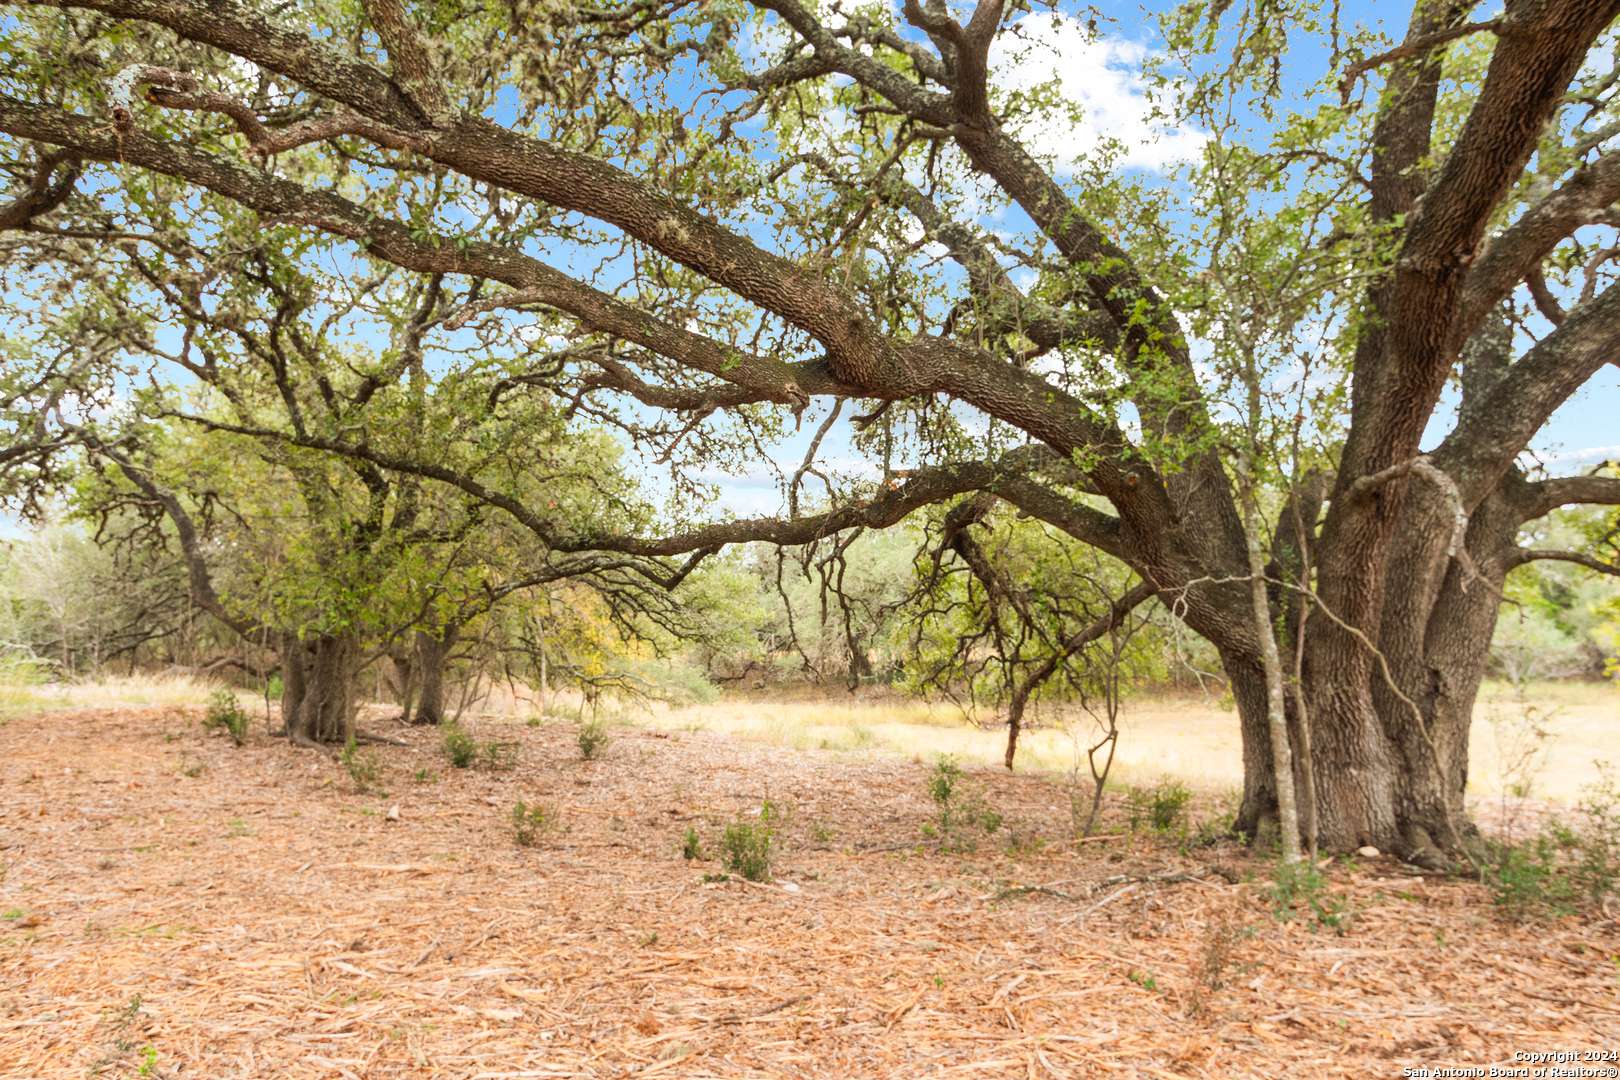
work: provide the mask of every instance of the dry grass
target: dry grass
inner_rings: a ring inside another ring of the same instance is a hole
[[[644,722],[661,729],[716,731],[798,749],[870,751],[923,761],[948,753],[964,761],[991,767],[1002,762],[1006,737],[1004,727],[975,724],[950,704],[833,698],[821,701],[732,700],[671,710],[652,710]],[[1124,719],[1115,776],[1125,782],[1143,782],[1170,774],[1207,789],[1237,786],[1242,780],[1236,747],[1236,716],[1198,698],[1149,699],[1131,708]],[[1059,722],[1027,730],[1020,741],[1019,764],[1026,771],[1066,772],[1074,761],[1075,737]],[[1083,736],[1089,729],[1082,725],[1076,729]]]
[[[812,700],[728,699],[715,704],[650,710],[637,721],[662,730],[716,731],[791,748],[867,752],[927,761],[943,753],[986,767],[1000,764],[1005,748],[1005,728],[973,724],[950,704],[834,695]],[[1525,703],[1534,706],[1547,738],[1534,774],[1536,797],[1568,803],[1599,776],[1599,763],[1620,764],[1614,733],[1615,716],[1620,713],[1620,686],[1585,683],[1551,683],[1532,686],[1522,698],[1504,685],[1487,684],[1478,706],[1471,744],[1471,792],[1480,797],[1496,796],[1512,785]],[[1121,718],[1122,730],[1113,778],[1121,784],[1145,784],[1167,775],[1207,791],[1225,791],[1241,787],[1242,767],[1236,713],[1205,696],[1144,696],[1128,703]],[[1066,773],[1075,761],[1076,739],[1093,731],[1085,716],[1048,710],[1046,725],[1026,731],[1020,740],[1019,765],[1024,771]]]
[[[1538,725],[1547,733],[1529,778],[1533,797],[1568,804],[1575,802],[1583,789],[1598,779],[1601,766],[1620,767],[1620,741],[1616,722],[1620,717],[1620,685],[1585,683],[1539,683],[1526,688],[1522,693],[1502,684],[1487,684],[1477,705],[1470,746],[1470,791],[1483,795],[1498,795],[1511,790],[1516,780],[1516,766],[1528,737],[1527,721]]]
[[[148,706],[178,706],[201,704],[219,683],[182,673],[137,673],[130,675],[103,674],[93,679],[69,682],[28,682],[0,680],[0,724],[12,718],[46,711]]]
[[[1263,864],[1234,849],[1183,851],[1162,840],[1123,836],[1076,847],[1064,842],[1068,799],[1059,784],[991,769],[969,775],[1020,843],[983,842],[973,855],[945,855],[916,844],[931,813],[924,767],[890,757],[781,749],[707,732],[620,731],[603,762],[580,763],[570,724],[478,723],[474,734],[519,743],[519,767],[506,772],[448,770],[431,731],[389,729],[410,745],[373,749],[388,796],[357,794],[339,762],[255,733],[242,750],[201,730],[197,708],[76,712],[14,721],[0,731],[0,1076],[23,1078],[137,1077],[286,1078],[1129,1076],[1157,1077],[1398,1076],[1403,1065],[1507,1062],[1516,1049],[1607,1047],[1620,1020],[1620,928],[1611,919],[1518,929],[1497,922],[1479,886],[1415,877],[1382,860],[1334,877],[1353,914],[1343,936],[1269,918]],[[708,840],[767,796],[787,813],[773,884],[705,881],[718,867],[682,861],[679,837],[690,826]],[[518,798],[554,807],[559,825],[531,848],[514,843],[509,811]],[[1182,884],[1120,878],[1168,872],[1196,875]]]

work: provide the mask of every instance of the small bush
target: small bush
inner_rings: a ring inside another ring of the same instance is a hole
[[[499,771],[514,767],[517,761],[518,743],[494,741],[479,741],[458,724],[449,721],[442,726],[442,744],[446,757],[455,768],[468,769],[480,764],[489,769]]]
[[[501,742],[492,740],[478,744],[478,755],[486,767],[493,771],[504,771],[516,767],[519,745],[513,742]]]
[[[765,881],[770,877],[777,818],[777,812],[772,803],[767,800],[763,803],[756,821],[739,820],[727,826],[722,837],[721,846],[722,863],[726,869],[739,874],[749,881]]]
[[[1235,839],[1241,840],[1235,830],[1236,820],[1236,808],[1229,808],[1212,817],[1199,821],[1188,846],[1194,848],[1202,848],[1211,847]]]
[[[1578,808],[1584,819],[1583,827],[1571,834],[1577,858],[1574,870],[1574,881],[1587,900],[1596,905],[1620,891],[1620,789],[1611,773],[1604,769],[1601,781],[1588,787]]]
[[[1559,846],[1550,832],[1523,844],[1491,843],[1486,846],[1486,857],[1482,866],[1483,879],[1498,909],[1510,919],[1521,921],[1540,916],[1558,916],[1574,911],[1576,890],[1560,862]]]
[[[234,693],[227,689],[219,689],[210,696],[206,714],[203,722],[205,727],[211,730],[224,730],[238,747],[245,743],[249,728],[249,718]]]
[[[951,756],[945,755],[937,759],[934,770],[929,779],[928,788],[931,799],[944,810],[950,807],[957,787],[963,778],[962,770]]]
[[[1001,826],[1004,818],[976,794],[965,789],[962,769],[950,755],[941,755],[928,779],[928,794],[938,808],[935,821],[924,826],[924,835],[939,840],[944,849],[959,852],[973,851],[977,845],[975,830],[994,834]]]
[[[597,718],[593,718],[581,724],[577,738],[578,745],[582,759],[589,761],[599,758],[604,752],[610,740],[605,723]]]
[[[682,857],[688,861],[696,861],[706,858],[703,848],[701,838],[695,828],[689,827],[685,831],[682,840]]]
[[[528,847],[536,845],[542,837],[554,831],[558,824],[558,812],[554,806],[540,803],[528,804],[520,800],[512,807],[511,816],[515,840],[519,846]]]
[[[468,732],[458,724],[447,723],[443,726],[442,743],[445,754],[453,767],[463,769],[469,768],[479,759],[479,745]]]
[[[1606,771],[1601,781],[1587,789],[1578,807],[1580,818],[1576,824],[1553,822],[1535,839],[1524,843],[1489,842],[1485,845],[1480,874],[1498,908],[1509,918],[1520,920],[1567,915],[1585,906],[1601,907],[1606,899],[1620,892],[1620,790]]]
[[[1237,948],[1242,941],[1253,936],[1253,930],[1222,916],[1209,925],[1196,971],[1198,981],[1191,987],[1187,1000],[1188,1012],[1193,1016],[1203,1016],[1208,1012],[1212,996],[1227,984],[1227,973],[1234,968],[1234,959]],[[1250,965],[1235,965],[1238,972],[1246,971]]]
[[[1269,895],[1273,905],[1273,917],[1280,922],[1292,921],[1301,906],[1311,915],[1317,927],[1326,927],[1342,934],[1348,921],[1348,905],[1343,897],[1328,891],[1327,879],[1319,867],[1307,858],[1291,862],[1279,860],[1275,868]]]
[[[351,734],[338,758],[353,782],[358,793],[363,794],[378,790],[378,782],[380,778],[380,766],[374,756],[359,749],[353,736]]]
[[[1191,798],[1191,792],[1181,783],[1166,779],[1151,788],[1131,788],[1127,797],[1127,807],[1130,827],[1134,832],[1145,826],[1156,832],[1166,833],[1175,830],[1183,823],[1187,806]]]

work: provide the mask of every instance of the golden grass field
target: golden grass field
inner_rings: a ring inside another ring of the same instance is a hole
[[[650,711],[643,722],[662,728],[718,731],[800,749],[819,748],[893,754],[922,759],[949,753],[968,763],[995,765],[1002,761],[1006,736],[1004,727],[975,725],[950,704],[841,697],[836,694],[814,699],[727,698],[713,704]],[[1530,768],[1531,797],[1569,803],[1600,776],[1603,765],[1620,766],[1620,686],[1588,683],[1542,683],[1519,693],[1504,685],[1488,684],[1478,703],[1471,747],[1471,790],[1482,798],[1501,794],[1520,782],[1525,749],[1539,746]],[[1205,790],[1239,788],[1242,781],[1237,715],[1210,696],[1146,696],[1126,703],[1121,715],[1121,734],[1112,778],[1123,784],[1142,784],[1168,776]],[[1071,712],[1023,734],[1017,759],[1020,770],[1066,772],[1073,768],[1096,730],[1082,714]]]

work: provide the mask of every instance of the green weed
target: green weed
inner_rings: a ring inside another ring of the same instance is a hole
[[[354,784],[357,793],[365,794],[377,791],[381,772],[380,764],[372,754],[360,750],[352,733],[339,755],[339,759]]]
[[[580,725],[577,737],[577,743],[582,759],[588,761],[596,760],[604,753],[610,740],[605,723],[598,718],[593,718]]]
[[[756,820],[739,819],[727,826],[721,839],[721,860],[726,869],[739,874],[748,880],[758,882],[768,880],[771,875],[778,812],[770,801],[766,800],[762,804]]]
[[[1176,781],[1166,779],[1151,788],[1131,788],[1127,795],[1127,811],[1131,831],[1137,831],[1145,826],[1156,832],[1165,833],[1173,831],[1183,824],[1191,793],[1184,785]]]
[[[935,820],[924,825],[923,832],[926,837],[938,840],[943,850],[961,852],[975,851],[977,844],[976,833],[981,830],[987,834],[996,832],[1003,823],[1003,817],[964,784],[964,772],[951,755],[942,755],[937,760],[927,782],[928,795],[937,807]]]
[[[1273,906],[1273,917],[1280,922],[1292,921],[1301,907],[1313,918],[1316,927],[1326,927],[1343,934],[1349,918],[1348,905],[1344,897],[1329,891],[1327,878],[1319,867],[1308,859],[1291,862],[1279,860],[1274,869],[1271,887],[1268,891]]]
[[[234,693],[227,689],[219,689],[210,696],[203,724],[209,730],[224,730],[230,737],[235,745],[240,746],[245,743],[249,729],[249,718]]]
[[[534,847],[543,837],[558,829],[559,815],[555,806],[541,803],[528,804],[520,799],[513,807],[510,815],[516,841],[519,846]]]

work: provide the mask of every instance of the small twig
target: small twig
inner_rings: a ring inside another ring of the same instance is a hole
[[[1131,883],[1125,885],[1093,904],[1079,912],[1060,921],[1060,925],[1067,925],[1084,920],[1091,914],[1117,899],[1129,894],[1138,888],[1138,883]]]
[[[806,993],[785,999],[773,1005],[751,1013],[735,1013],[719,1018],[714,1022],[724,1024],[734,1024],[761,1017],[775,1013],[810,999],[814,995]]]
[[[1155,874],[1120,874],[1089,883],[1086,892],[1082,895],[1065,892],[1050,885],[1025,885],[1005,887],[989,898],[993,902],[1015,897],[1031,895],[1045,895],[1071,901],[1079,901],[1089,899],[1099,891],[1113,886],[1127,884],[1132,886],[1144,884],[1161,885],[1186,883],[1205,879],[1211,876],[1219,876],[1229,881],[1233,880],[1230,872],[1218,867],[1207,867],[1197,871],[1184,871]]]
[[[1386,64],[1425,54],[1437,47],[1462,37],[1483,31],[1501,33],[1506,21],[1499,18],[1440,30],[1414,38],[1395,48],[1354,63],[1347,69],[1340,82],[1341,102],[1347,104],[1356,83],[1363,75]]]
[[[443,935],[436,935],[430,942],[427,948],[408,966],[407,971],[413,970],[421,966],[432,954],[437,948]]]
[[[392,737],[366,732],[356,728],[353,732],[354,741],[358,744],[371,744],[388,745],[400,747],[407,747],[410,743]]]

